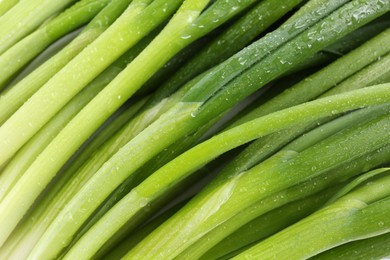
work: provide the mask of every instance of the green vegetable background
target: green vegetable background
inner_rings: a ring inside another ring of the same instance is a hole
[[[0,5],[0,259],[10,260],[37,259],[255,259],[385,259],[390,253],[390,0],[42,0],[1,0]]]

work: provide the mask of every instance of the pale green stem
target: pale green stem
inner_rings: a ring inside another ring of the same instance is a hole
[[[379,84],[387,82],[387,80],[390,74],[390,53],[386,54],[378,57],[376,62],[374,62],[357,73],[345,80],[335,87],[323,94],[322,96],[328,96],[333,95],[363,87],[373,85]]]
[[[233,259],[279,259],[287,257],[294,259],[306,259],[317,254],[334,247],[352,241],[364,238],[375,236],[389,232],[390,228],[390,220],[388,216],[390,213],[390,175],[388,174],[378,179],[374,180],[346,195],[328,206],[299,222],[293,225],[237,256]],[[319,235],[322,239],[316,239]],[[293,241],[291,237],[295,238]]]
[[[6,242],[0,249],[0,258],[11,259],[25,259],[54,218],[56,217],[58,213],[67,203],[71,198],[91,176],[94,172],[89,172],[82,168],[79,172],[74,172],[74,168],[71,167],[61,175],[61,177],[48,192],[36,207],[11,235]],[[109,135],[115,132],[114,126],[118,121],[125,120],[134,114],[144,102],[142,99],[141,101],[133,105],[106,128],[102,132],[103,135]],[[91,148],[97,148],[104,142],[104,138],[99,135],[100,138],[94,139]]]
[[[0,17],[9,10],[21,0],[2,0],[0,3]]]
[[[86,23],[94,17],[110,0],[84,0],[79,2],[42,27],[38,29],[14,45],[0,56],[0,90],[5,87],[10,78],[38,54],[57,39]]]
[[[55,1],[49,0],[39,1],[29,0],[25,0],[19,2],[10,10],[0,17],[0,54],[1,54],[26,35],[36,28],[48,18],[57,12],[63,9],[74,2],[76,0],[59,0]]]
[[[386,44],[386,42],[390,42],[390,29],[388,29],[361,46],[352,51],[329,65],[288,89],[279,95],[263,104],[246,115],[237,120],[231,127],[236,126],[244,122],[290,106],[302,103],[308,101],[317,97],[325,92],[336,84],[351,76],[390,51],[390,45]]]
[[[0,175],[0,202],[7,193],[28,168],[35,159],[50,142],[77,113],[100,91],[109,83],[112,78],[111,75],[104,75],[81,92],[74,98],[31,139],[20,149],[7,165]],[[116,76],[117,72],[111,72]]]
[[[311,259],[316,260],[345,260],[368,259],[385,259],[390,256],[390,231],[388,233],[370,238],[354,241],[340,246],[326,251],[318,255],[312,257]]]
[[[126,8],[132,0],[112,0],[87,26],[80,34],[80,35],[56,55],[25,77],[19,82],[0,95],[0,124],[2,124],[21,106],[40,88],[54,75],[87,46],[92,42],[106,30]]]
[[[56,55],[42,65],[15,85],[3,93],[1,93],[0,100],[0,124],[3,124],[19,107],[23,105],[28,98],[33,94],[56,73],[64,66],[87,45],[93,41],[102,31],[97,29],[95,30],[90,30],[81,34],[61,51]]]

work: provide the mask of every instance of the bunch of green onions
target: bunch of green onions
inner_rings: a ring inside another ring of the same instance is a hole
[[[36,0],[2,0],[0,4],[0,259],[337,259],[380,259],[390,255],[390,81],[390,0]]]

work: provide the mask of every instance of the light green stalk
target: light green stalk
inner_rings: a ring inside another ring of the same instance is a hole
[[[25,0],[17,2],[10,10],[0,17],[0,54],[1,54],[22,38],[32,31],[45,21],[49,17],[76,1],[77,0],[61,0],[57,1],[47,0],[41,1]]]
[[[191,59],[176,71],[158,90],[150,102],[155,102],[154,100],[163,98],[172,93],[177,89],[196,76],[211,68],[221,62],[222,62],[249,44],[256,37],[262,32],[294,7],[303,1],[299,0],[278,1],[272,0],[263,0],[250,9],[247,13],[214,39],[200,50],[192,55]]]
[[[0,57],[0,90],[4,88],[11,77],[50,44],[62,36],[88,22],[106,5],[111,1],[109,0],[84,0],[77,3],[46,24],[29,35],[11,47],[4,53]]]
[[[388,82],[390,75],[390,53],[386,54],[378,57],[378,61],[374,62],[357,73],[345,80],[335,87],[323,94],[323,96],[328,96],[344,92],[353,90],[363,86],[368,86]]]
[[[281,258],[306,259],[317,254],[334,247],[352,241],[376,236],[383,234],[388,233],[390,229],[390,220],[388,216],[390,213],[390,176],[388,173],[378,178],[370,181],[361,186],[356,188],[328,206],[299,222],[278,233],[232,259],[260,259]],[[319,237],[320,235],[321,239],[315,239]]]
[[[298,201],[294,201],[301,197],[310,196],[315,198],[319,195],[310,195],[316,190],[320,190],[323,195],[323,189],[327,187],[331,187],[332,192],[326,191],[329,195],[335,193],[340,187],[340,180],[343,181],[341,185],[345,185],[345,180],[369,169],[377,167],[390,158],[390,147],[388,144],[387,148],[373,151],[370,153],[343,164],[335,169],[325,173],[322,177],[318,177],[285,190],[260,201],[247,208],[211,232],[217,235],[217,232],[226,229],[236,230],[201,257],[204,259],[213,258],[212,256],[216,254],[222,255],[235,249],[241,249],[232,253],[229,258],[247,249],[249,243],[261,240],[272,234],[268,233],[269,228],[277,228],[279,221],[277,216],[264,223],[262,220],[266,219],[272,212],[263,214],[264,210],[266,204],[278,204],[280,200],[289,201],[285,199],[291,197],[290,205],[296,205],[299,211],[305,207]],[[278,218],[289,220],[291,215],[284,212],[283,207],[290,207],[288,204],[275,211],[280,211],[283,215]],[[206,239],[211,237],[207,235],[194,245],[202,243],[205,245],[208,243]],[[324,202],[316,206],[320,207],[324,205]],[[295,214],[301,214],[300,212],[294,212],[291,216]],[[238,229],[237,229],[243,223],[247,223]],[[308,197],[300,201],[310,199]],[[225,256],[224,259],[229,259]],[[295,192],[297,194],[290,194]]]
[[[92,176],[85,175],[85,171],[77,172],[73,172],[74,168],[71,167],[62,174],[61,177],[50,189],[34,209],[7,240],[5,244],[0,249],[0,258],[11,259],[25,259],[56,215],[70,199],[74,193],[80,189],[85,181]],[[137,112],[138,108],[144,103],[144,99],[130,107],[99,134],[97,140],[96,138],[92,141],[92,145],[88,146],[92,149],[96,149],[104,142],[107,137],[115,133],[117,127]]]
[[[71,117],[68,112],[62,111],[66,108],[64,108],[50,121],[56,121],[57,127],[48,130],[48,125],[53,123],[48,123],[20,150],[18,152],[9,163],[0,177],[0,184],[2,191],[0,194],[1,199],[9,186],[10,188],[14,182],[22,175],[45,147],[58,133],[75,114],[74,113]],[[154,37],[158,30],[156,30],[127,52],[87,86],[90,90],[87,92],[94,92],[93,96],[105,86],[121,72],[131,60],[133,60]],[[128,121],[130,116],[132,113],[128,111],[113,122],[107,127],[113,129],[109,133],[107,129],[102,132],[108,132],[97,135],[99,140],[93,140],[83,152],[82,154],[78,154],[76,159],[72,161],[72,164],[65,175],[73,174],[90,155],[95,151],[100,148],[104,141],[103,139],[113,135],[116,131],[119,128]],[[72,107],[71,111],[78,107],[77,112],[86,104],[82,105],[75,101],[71,101],[72,105],[67,104],[67,107]],[[38,144],[34,142],[39,138],[41,140]],[[139,105],[134,104],[130,107],[138,107]],[[116,121],[123,121],[122,125]],[[42,139],[42,135],[46,135],[46,138]],[[68,120],[62,120],[66,116]]]
[[[117,18],[126,8],[132,0],[112,0],[85,28],[76,39],[75,39],[56,55],[25,77],[19,82],[0,95],[0,124],[2,124],[40,88],[54,75],[79,53],[89,44],[101,35]]]
[[[386,30],[354,50],[317,72],[301,81],[277,96],[263,104],[246,115],[239,118],[232,126],[236,126],[247,121],[269,113],[311,100],[319,96],[336,85],[379,59],[379,57],[383,56],[390,52],[390,45],[385,43],[390,41],[390,29]],[[360,85],[353,84],[353,86],[360,86]],[[335,90],[339,88],[336,86]],[[348,82],[344,85],[347,86]],[[364,84],[362,86],[368,86]]]
[[[129,249],[133,247],[144,238],[160,225],[167,219],[180,209],[180,208],[186,203],[182,202],[164,212],[156,217],[155,217],[149,222],[145,225],[138,229],[123,240],[120,244],[103,256],[105,260],[106,259],[112,259],[112,260],[121,258],[126,254]],[[96,257],[99,258],[99,255]]]
[[[77,113],[107,84],[109,83],[112,78],[110,75],[105,74],[92,84],[87,87],[74,98],[50,121],[25,145],[18,152],[5,167],[0,176],[0,202],[8,192],[36,158],[44,148]],[[114,72],[115,76],[118,73]]]
[[[2,0],[0,3],[0,17],[15,5],[21,0]]]
[[[388,233],[370,238],[354,241],[326,251],[318,255],[312,257],[311,259],[326,260],[348,260],[381,259],[385,259],[390,256],[390,249],[388,245],[390,244],[390,231]]]
[[[204,260],[209,259],[230,259],[226,255],[234,252],[253,243],[263,239],[285,228],[312,213],[324,204],[328,198],[334,194],[335,188],[317,193],[311,196],[289,203],[271,211],[255,219],[237,230],[210,250],[199,258]]]
[[[165,12],[161,12],[160,16],[156,16],[146,24],[144,21],[146,16],[162,3],[154,2],[148,7],[148,3],[152,0],[136,0],[131,3],[127,9],[101,36],[88,46],[55,75],[42,87],[17,111],[0,127],[0,138],[3,148],[0,152],[0,164],[7,160],[74,96],[87,84],[98,75],[128,49],[134,45],[147,34],[169,16],[169,14],[175,10],[175,5],[169,5],[170,9]]]
[[[331,64],[313,75],[308,77],[275,97],[262,104],[237,120],[230,127],[236,126],[253,118],[265,115],[283,108],[306,101],[310,100],[339,82],[342,83],[333,88],[334,94],[343,92],[343,88],[350,84],[356,88],[368,86],[370,83],[380,81],[383,73],[387,74],[390,68],[384,58],[377,60],[384,52],[379,50],[383,46],[385,46],[384,42],[388,39],[390,31],[387,31]],[[274,153],[289,142],[301,134],[316,126],[317,122],[313,124],[304,125],[273,134],[257,140],[253,143],[232,163],[230,168],[243,171],[258,163]],[[243,158],[246,162],[239,166],[235,164]],[[360,65],[354,62],[355,58],[360,58]],[[360,69],[370,63],[373,63],[360,71]],[[303,139],[306,144],[308,137],[306,136]],[[347,64],[347,70],[343,69],[345,66],[343,62]],[[369,57],[369,53],[375,53],[373,56]],[[379,67],[381,72],[375,72]],[[353,67],[359,72],[353,71]],[[378,49],[379,52],[373,51]],[[379,107],[379,111],[383,110]]]

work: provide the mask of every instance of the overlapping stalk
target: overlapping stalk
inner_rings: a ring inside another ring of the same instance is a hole
[[[387,188],[390,180],[389,174],[384,174],[379,178],[375,179],[358,187],[309,217],[291,226],[239,255],[232,259],[265,258],[276,258],[287,256],[297,258],[308,258],[333,247],[352,241],[376,236],[387,233],[390,225],[388,216],[390,204],[389,191]],[[321,235],[323,239],[313,241],[312,239],[314,235]],[[299,243],[290,239],[291,235],[295,236]],[[295,243],[293,248],[287,244]],[[309,248],[305,247],[310,244]]]
[[[2,124],[16,111],[38,90],[52,77],[87,46],[102,34],[120,15],[133,0],[128,0],[122,1],[118,0],[114,0],[103,9],[83,30],[80,35],[53,57],[31,73],[25,77],[19,82],[0,96],[0,122]]]
[[[38,54],[52,43],[61,37],[88,22],[106,5],[111,1],[107,0],[83,0],[85,1],[78,2],[55,18],[14,45],[0,56],[0,90],[5,87],[10,78]]]

